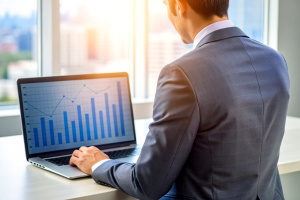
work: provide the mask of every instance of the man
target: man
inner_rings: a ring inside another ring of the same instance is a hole
[[[76,165],[83,171],[91,175],[97,183],[106,183],[125,192],[130,195],[140,199],[205,199],[270,200],[284,199],[277,164],[281,142],[283,137],[289,94],[289,80],[286,63],[282,55],[274,50],[249,38],[227,18],[227,12],[229,0],[164,0],[168,10],[168,17],[180,35],[184,43],[194,43],[194,50],[163,68],[159,77],[154,105],[153,117],[154,121],[149,127],[149,132],[139,158],[136,164],[123,163],[113,160],[109,160],[108,156],[94,147],[82,147],[74,152],[69,164]]]

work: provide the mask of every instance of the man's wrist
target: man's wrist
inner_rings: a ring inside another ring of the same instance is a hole
[[[96,163],[92,166],[92,173],[95,169],[96,171],[96,167],[97,168],[105,162],[111,160],[109,159],[106,159],[102,160]]]

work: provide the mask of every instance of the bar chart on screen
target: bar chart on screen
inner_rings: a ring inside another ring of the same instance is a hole
[[[36,153],[46,151],[53,149],[57,150],[66,149],[77,147],[83,144],[94,145],[107,144],[120,141],[128,141],[134,139],[129,93],[126,79],[118,78],[115,80],[110,79],[74,80],[70,81],[48,82],[38,84],[34,83],[26,84],[22,85],[22,98],[23,102],[28,142],[30,145],[31,153]]]

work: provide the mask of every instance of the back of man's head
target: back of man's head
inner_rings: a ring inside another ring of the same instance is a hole
[[[229,0],[184,0],[182,1],[186,1],[192,9],[205,18],[209,18],[214,15],[216,15],[220,17],[227,16],[227,13],[229,5]],[[175,0],[169,0],[172,13],[174,14],[175,13],[175,9],[172,5]]]

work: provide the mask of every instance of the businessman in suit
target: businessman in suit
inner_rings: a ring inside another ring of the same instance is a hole
[[[289,95],[289,80],[286,62],[280,53],[262,44],[251,39],[228,20],[227,15],[229,0],[165,0],[168,12],[168,17],[181,37],[184,43],[194,43],[194,49],[177,60],[164,67],[159,76],[154,104],[153,117],[154,122],[150,124],[149,131],[137,163],[132,164],[109,160],[108,156],[95,147],[82,147],[74,152],[69,164],[76,165],[85,172],[92,175],[93,179],[99,183],[106,183],[125,192],[130,195],[140,199],[196,199],[277,200],[284,198],[277,166],[279,151],[284,131]]]

